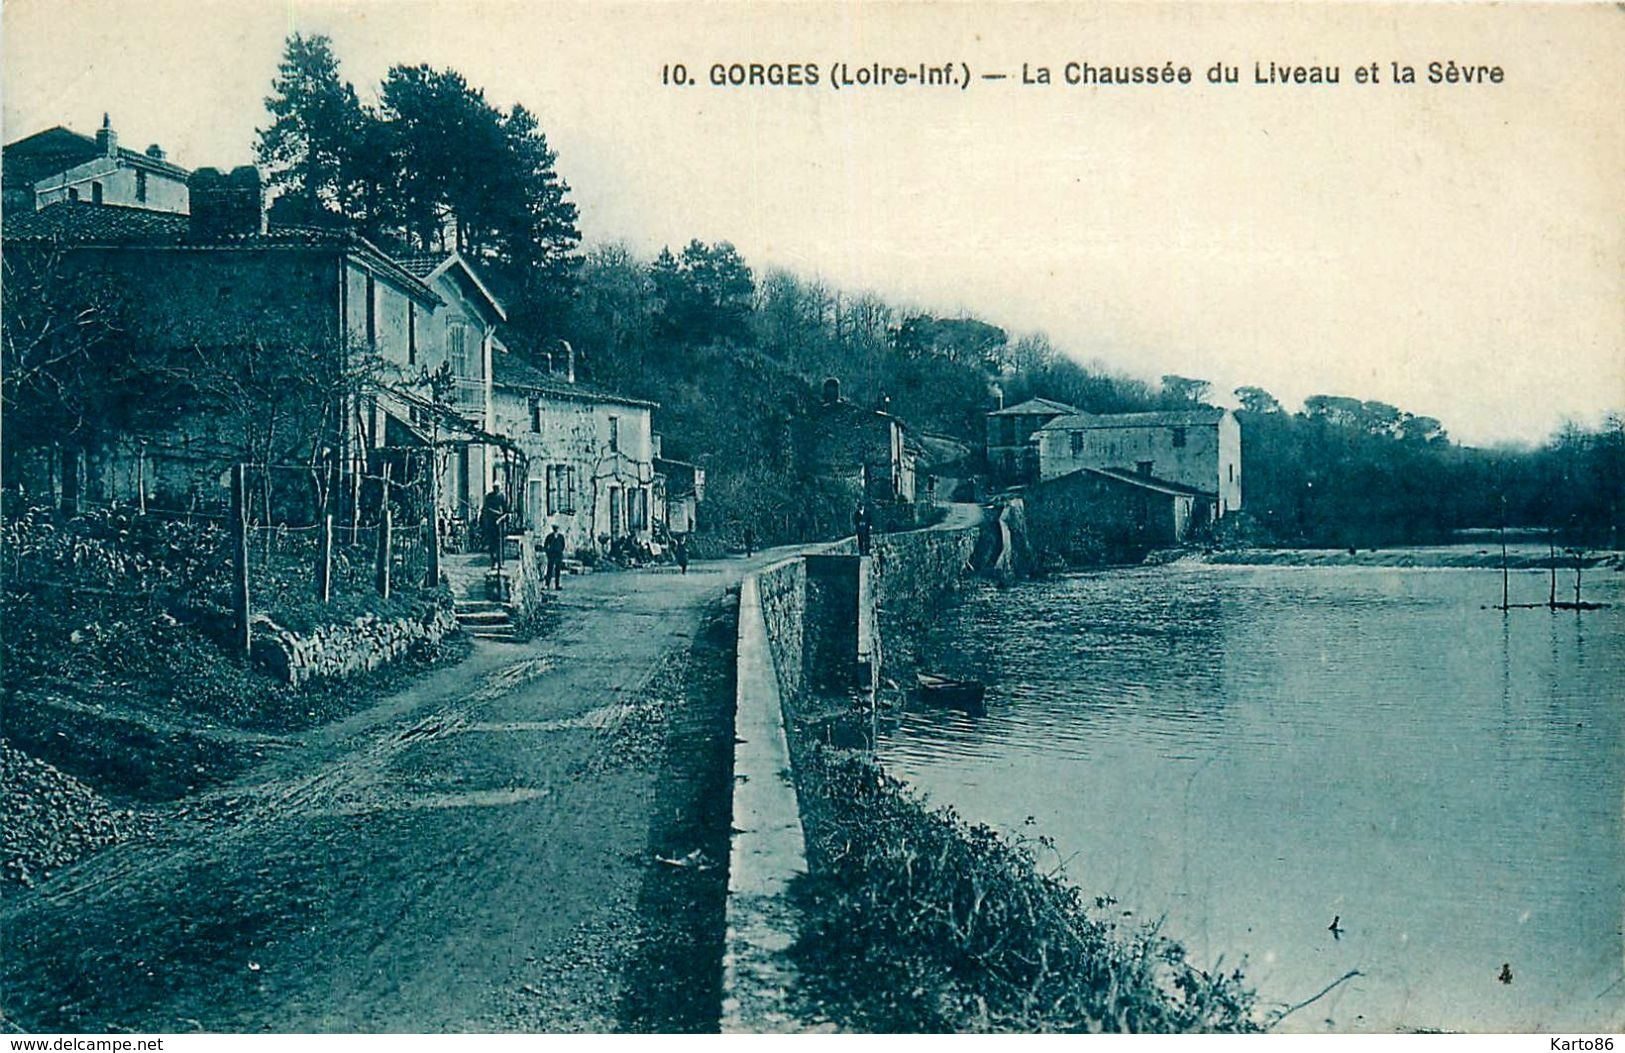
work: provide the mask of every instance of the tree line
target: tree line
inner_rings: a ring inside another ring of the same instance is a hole
[[[582,248],[575,207],[539,121],[521,105],[498,106],[455,70],[403,64],[389,68],[370,103],[344,78],[327,37],[291,35],[266,100],[268,122],[256,134],[256,154],[274,191],[274,223],[345,226],[398,253],[456,250],[474,260],[511,308],[507,345],[544,366],[567,340],[587,381],[657,401],[667,455],[697,461],[710,473],[704,520],[725,534],[750,527],[762,541],[799,539],[841,527],[841,516],[810,509],[808,472],[796,453],[796,422],[810,412],[825,378],[837,377],[848,400],[898,415],[914,432],[953,438],[973,451],[966,462],[943,470],[960,477],[978,472],[986,412],[1039,395],[1100,414],[1195,406],[1212,400],[1206,380],[1169,374],[1154,383],[1083,362],[1039,333],[1014,334],[975,316],[945,317],[780,269],[757,272],[730,243],[693,240],[645,259],[619,243]],[[1255,538],[1286,543],[1377,544],[1439,540],[1458,527],[1509,525],[1558,528],[1594,543],[1612,538],[1620,525],[1625,435],[1618,413],[1594,429],[1571,425],[1537,448],[1470,449],[1451,441],[1439,420],[1380,402],[1319,394],[1291,413],[1261,387],[1235,389],[1243,435],[1244,509]],[[269,386],[272,399],[322,402],[323,385],[353,387],[366,378],[327,375],[309,363],[273,370],[256,344],[197,373],[166,367],[162,400],[121,400],[133,377],[149,378],[105,289],[79,288],[49,296],[35,280],[6,282],[4,399],[11,434],[52,441],[160,426],[179,398],[207,395],[226,406]],[[299,437],[252,414],[241,421],[245,444],[266,449]]]

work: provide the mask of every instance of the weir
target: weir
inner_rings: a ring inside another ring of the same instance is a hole
[[[811,549],[748,576],[741,585],[738,628],[733,811],[720,1026],[724,1033],[788,1032],[813,1026],[793,1013],[787,999],[796,975],[789,953],[798,932],[798,918],[789,894],[795,879],[807,871],[805,837],[793,773],[794,731],[786,709],[810,693],[868,690],[879,683],[883,637],[928,620],[931,608],[968,578],[981,531],[979,523],[875,536],[871,555],[860,556],[852,539]]]

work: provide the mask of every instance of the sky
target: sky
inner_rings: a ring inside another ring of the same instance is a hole
[[[518,102],[537,113],[579,207],[586,241],[623,241],[644,255],[697,238],[732,241],[758,271],[776,266],[937,314],[973,314],[1019,334],[1043,330],[1067,354],[1148,380],[1169,372],[1212,380],[1219,396],[1244,383],[1266,387],[1291,407],[1316,392],[1376,399],[1443,420],[1454,437],[1477,444],[1542,440],[1567,416],[1589,422],[1625,404],[1625,11],[1617,5],[1409,6],[939,3],[585,4],[427,0],[344,2],[5,0],[2,133],[6,142],[59,123],[90,134],[108,112],[124,146],[159,143],[186,166],[247,164],[285,35],[328,33],[346,75],[367,98],[392,63],[455,67],[500,106]],[[831,87],[835,63],[968,67],[970,87]],[[711,87],[708,70],[731,62],[818,64],[816,87]],[[1192,84],[1066,86],[1065,63],[1190,67]],[[1338,86],[1253,83],[1271,63],[1339,67]],[[1501,67],[1501,84],[1425,84],[1431,61]],[[1205,73],[1216,61],[1238,68],[1239,84],[1209,86]],[[662,66],[683,62],[699,84],[661,85]],[[1051,70],[1051,85],[1023,85],[1022,65]],[[1392,84],[1394,62],[1417,68],[1418,85]],[[1354,68],[1376,62],[1379,83],[1355,84]]]

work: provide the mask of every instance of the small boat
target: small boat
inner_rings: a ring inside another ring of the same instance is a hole
[[[918,693],[921,701],[929,704],[963,710],[974,715],[982,715],[985,711],[985,685],[979,681],[958,679],[936,674],[917,673]]]

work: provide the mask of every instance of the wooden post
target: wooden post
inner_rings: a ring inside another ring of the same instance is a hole
[[[248,513],[245,490],[244,466],[239,463],[233,469],[231,487],[233,546],[233,594],[234,628],[233,646],[246,661],[250,653],[251,636],[249,578]]]
[[[324,515],[321,531],[317,584],[317,597],[324,604],[331,602],[332,591],[332,557],[333,535],[333,515],[328,513]]]
[[[429,500],[428,523],[429,531],[427,555],[427,586],[432,589],[439,587],[441,575],[440,556],[440,540],[438,534],[438,502],[439,498],[438,475],[438,460],[436,450],[432,444],[428,452],[429,472]]]
[[[382,475],[375,575],[375,588],[381,598],[387,599],[390,594],[391,548],[391,515],[389,498],[390,482],[390,463],[385,461]]]
[[[1503,575],[1503,601],[1500,608],[1504,611],[1509,609],[1508,600],[1508,573],[1507,550],[1505,535],[1506,511],[1506,497],[1503,493],[1500,500],[1501,508],[1501,521],[1499,531],[1500,536],[1501,560]]]
[[[1549,607],[1556,609],[1556,557],[1554,531],[1550,526],[1548,529],[1550,582]]]

